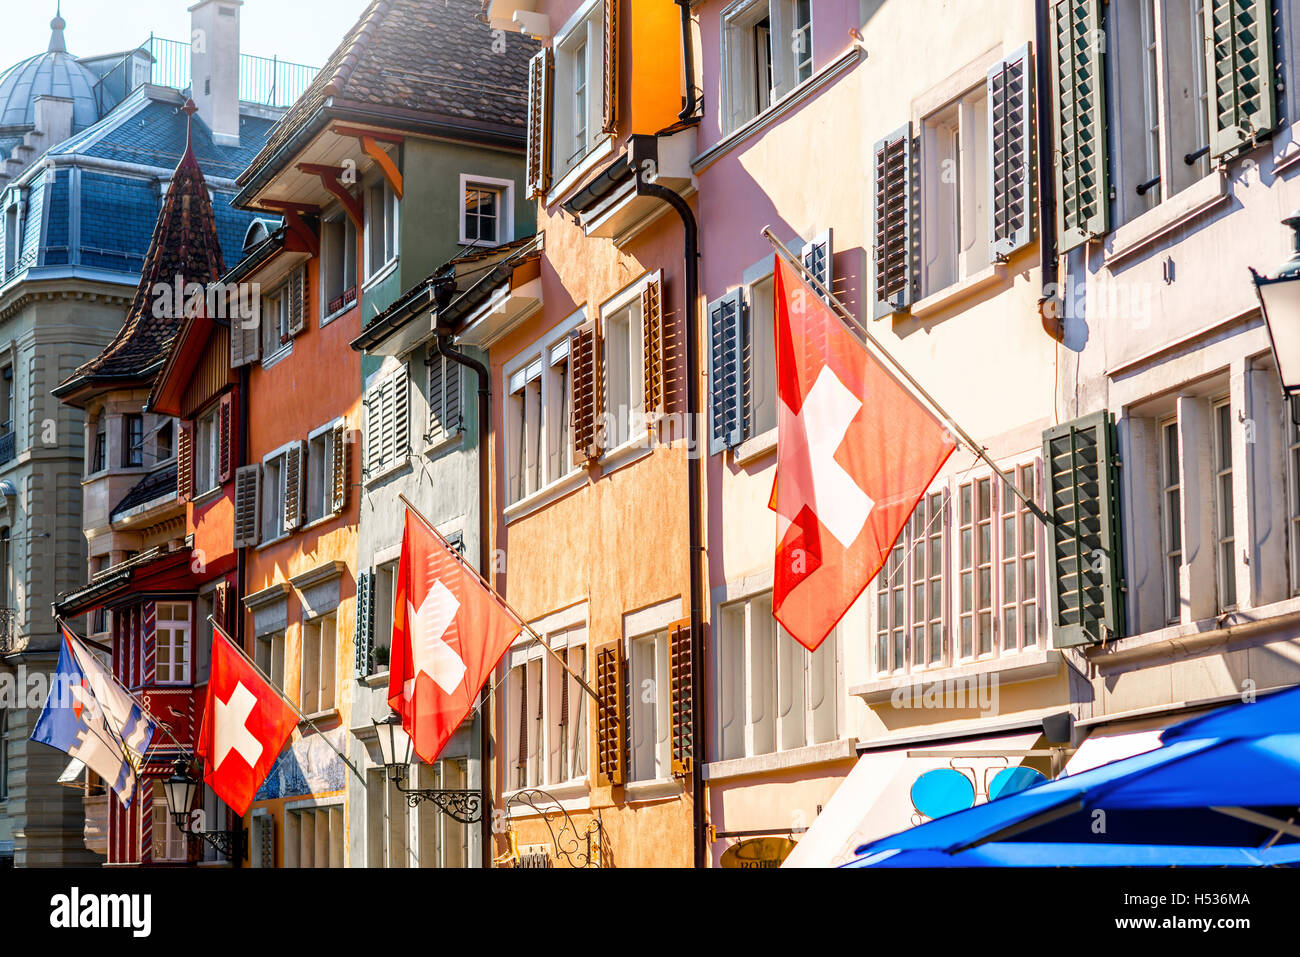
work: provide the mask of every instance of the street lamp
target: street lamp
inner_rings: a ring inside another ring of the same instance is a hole
[[[409,806],[415,808],[422,801],[431,802],[443,813],[462,823],[469,824],[482,820],[482,799],[478,789],[434,789],[405,787],[413,751],[411,739],[402,726],[401,716],[391,711],[383,721],[372,719],[385,772],[397,790],[405,795]]]
[[[1293,416],[1300,425],[1300,369],[1300,211],[1296,211],[1283,221],[1294,233],[1292,258],[1271,276],[1262,276],[1252,268],[1251,272],[1268,332],[1273,353],[1285,395],[1291,402]]]
[[[198,789],[198,781],[191,775],[185,762],[179,759],[174,766],[173,774],[164,782],[164,793],[169,811],[178,830],[183,834],[198,837],[238,865],[246,856],[247,850],[246,833],[238,821],[233,830],[212,831],[204,827],[197,831],[190,830],[190,813],[193,808]]]

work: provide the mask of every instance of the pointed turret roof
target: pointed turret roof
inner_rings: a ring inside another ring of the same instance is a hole
[[[178,276],[182,284],[197,283],[205,285],[221,278],[225,269],[208,188],[187,136],[187,146],[177,166],[165,195],[135,295],[122,328],[112,342],[95,358],[81,366],[53,392],[61,398],[88,386],[114,384],[131,380],[149,381],[166,358],[167,350],[184,323],[184,303],[173,303],[171,296],[160,298],[155,289],[163,284],[175,289]],[[196,108],[190,99],[184,107],[191,129]]]

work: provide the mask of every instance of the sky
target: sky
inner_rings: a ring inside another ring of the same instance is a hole
[[[246,0],[241,10],[241,52],[321,67],[366,6],[369,0]],[[196,0],[62,0],[62,15],[67,23],[65,35],[68,51],[78,57],[130,50],[147,40],[151,32],[166,39],[187,40],[189,33],[189,8]],[[48,48],[51,21],[55,14],[57,0],[5,0],[4,29],[0,33],[0,71]]]

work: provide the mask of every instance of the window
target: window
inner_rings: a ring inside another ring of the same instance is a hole
[[[876,636],[878,671],[897,672],[939,665],[944,662],[945,610],[944,512],[946,507],[945,494],[939,491],[928,494],[917,507],[880,573],[881,583],[877,593]]]
[[[216,590],[210,590],[197,596],[196,601],[196,617],[195,624],[196,638],[194,652],[194,676],[193,683],[197,685],[207,682],[210,676],[211,650],[213,635],[212,623],[208,618],[216,613],[215,598]]]
[[[493,246],[513,239],[513,184],[511,180],[486,177],[470,177],[463,174],[460,179],[463,201],[460,223],[460,243],[464,245],[481,246]]]
[[[464,868],[469,866],[469,827],[440,812],[433,802],[423,802],[416,811],[417,853],[418,867]],[[416,769],[417,787],[431,789],[465,789],[469,788],[467,760],[463,759],[442,759],[431,765],[420,763]]]
[[[5,365],[0,373],[0,436],[12,435],[15,430],[14,414],[15,410],[15,391],[14,370],[12,365]]]
[[[205,818],[205,827],[209,830],[229,830],[232,824],[227,806],[210,787],[205,786],[201,788],[201,804]],[[223,863],[227,860],[219,850],[202,840],[199,844],[200,859],[206,863]],[[250,858],[257,858],[257,845],[255,841],[250,846]]]
[[[256,637],[255,662],[265,675],[269,677],[273,685],[283,692],[285,688],[285,636],[283,631],[274,631]]]
[[[460,364],[444,356],[430,355],[427,366],[428,376],[429,431],[425,441],[436,443],[459,434],[463,428],[461,393],[462,370]]]
[[[1215,527],[1219,611],[1235,608],[1237,603],[1235,573],[1232,444],[1232,423],[1230,401],[1226,398],[1213,405],[1212,414],[1213,437],[1212,448],[1215,477]]]
[[[988,95],[984,84],[922,121],[922,295],[939,291],[986,268],[990,264],[988,202],[989,190]]]
[[[107,465],[107,415],[106,411],[101,411],[95,420],[94,433],[92,448],[92,455],[89,465],[89,474],[96,474],[106,469]]]
[[[156,453],[156,462],[160,463],[172,459],[176,453],[174,437],[175,431],[174,422],[168,418],[157,430],[155,439]]]
[[[11,597],[13,593],[11,585],[12,568],[11,553],[11,538],[10,529],[7,527],[0,530],[0,608],[9,608]]]
[[[155,644],[156,658],[155,677],[158,684],[184,684],[190,681],[189,671],[191,638],[190,607],[189,603],[158,603],[155,607]]]
[[[586,625],[581,625],[543,635],[545,641],[555,652],[554,656],[535,642],[527,641],[510,652],[510,670],[506,680],[507,748],[507,788],[512,789],[542,786],[557,786],[586,780],[588,771],[587,694],[564,666],[586,681]]]
[[[178,828],[168,808],[165,798],[155,797],[152,808],[152,841],[151,850],[152,860],[156,862],[183,862],[187,860],[186,836]]]
[[[0,707],[0,803],[8,800],[8,774],[9,770],[8,751],[8,710]]]
[[[123,433],[122,458],[122,468],[139,467],[143,465],[143,446],[144,442],[143,419],[142,414],[127,414],[122,417]]]
[[[366,409],[366,429],[365,470],[367,478],[373,478],[408,461],[410,446],[410,387],[405,364],[401,368],[377,381],[367,392],[364,402]]]
[[[283,285],[263,297],[260,317],[263,339],[261,347],[262,361],[266,363],[288,347],[290,341],[289,320],[289,291],[287,285]]]
[[[602,79],[604,58],[603,2],[594,3],[574,28],[555,41],[555,101],[553,135],[557,178],[572,168],[595,146],[602,123],[603,101]]]
[[[102,634],[109,631],[109,612],[102,606],[97,608],[91,613],[90,630],[91,634]],[[110,556],[105,555],[91,557],[90,570],[92,580],[109,568]],[[0,602],[0,605],[7,604],[7,602]]]
[[[263,464],[263,473],[261,485],[261,541],[265,543],[275,540],[286,534],[284,522],[287,474],[285,466],[287,453],[281,452],[267,458]]]
[[[374,605],[374,623],[375,673],[387,672],[391,651],[391,646],[398,565],[397,560],[376,567],[375,574],[373,599]]]
[[[671,717],[669,705],[669,636],[666,631],[632,640],[629,646],[629,738],[630,778],[633,782],[664,780],[670,777],[671,743]]]
[[[570,333],[584,318],[580,311],[541,342],[512,362],[506,371],[505,431],[508,503],[513,503],[570,474],[575,468],[571,428],[572,411]]]
[[[5,280],[9,277],[18,266],[19,252],[21,245],[21,234],[20,207],[15,203],[9,206],[5,212],[5,241],[4,258]]]
[[[772,597],[770,593],[723,606],[720,611],[719,723],[718,758],[724,760],[756,756],[836,740],[839,734],[838,628],[811,654],[785,631],[772,616]]]
[[[398,255],[398,229],[399,201],[386,181],[378,181],[367,189],[366,220],[366,279],[373,277]]]
[[[1162,541],[1164,553],[1164,576],[1166,620],[1171,623],[1179,622],[1181,615],[1180,584],[1180,569],[1182,562],[1182,521],[1180,467],[1180,444],[1177,419],[1162,421],[1159,426],[1161,453],[1162,517]]]
[[[219,481],[219,428],[218,419],[220,411],[219,407],[215,407],[195,421],[194,433],[195,493],[200,495],[218,487]]]
[[[357,256],[357,238],[356,229],[348,215],[340,213],[322,223],[321,248],[322,302],[323,306],[322,319],[330,317],[352,305],[356,300]]]
[[[542,364],[539,360],[526,370],[523,382],[509,396],[511,417],[514,424],[511,454],[512,500],[518,500],[542,487],[544,456],[541,449],[543,436]]]
[[[344,818],[341,804],[319,807],[286,809],[283,860],[286,867],[315,868],[344,867]]]
[[[604,447],[607,451],[624,445],[644,431],[644,356],[641,299],[638,293],[628,304],[619,307],[604,316],[602,349],[604,365],[605,395],[605,434]]]
[[[306,516],[308,524],[333,512],[334,427],[332,423],[310,436],[307,447],[307,459]]]
[[[748,434],[757,437],[777,427],[777,409],[775,355],[775,302],[774,275],[770,274],[747,285],[745,300],[747,305],[746,372],[749,393],[746,411],[749,418]]]
[[[303,712],[309,715],[329,711],[335,709],[336,673],[336,635],[335,616],[330,614],[311,621],[304,621],[302,628],[300,707]]]
[[[1287,404],[1286,433],[1288,437],[1289,485],[1289,511],[1291,588],[1293,594],[1300,594],[1300,425],[1296,424],[1292,414],[1300,403],[1300,399],[1291,399]]]
[[[420,862],[413,858],[410,842],[410,812],[405,795],[399,790],[382,768],[367,770],[366,804],[367,866],[374,868],[402,868],[419,866]],[[417,762],[416,768],[424,769],[426,765]],[[408,781],[407,787],[422,786],[413,784]]]
[[[813,75],[811,4],[808,0],[749,0],[734,4],[723,13],[724,43],[724,98],[727,104],[727,133],[757,116]]]

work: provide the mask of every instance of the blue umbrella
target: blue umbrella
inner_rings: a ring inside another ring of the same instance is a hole
[[[1294,689],[1248,704],[1238,705],[1180,724],[1162,734],[1163,747],[940,818],[856,849],[861,858],[847,866],[1129,866],[1290,864],[1300,859],[1296,808],[1300,805],[1300,689]]]

